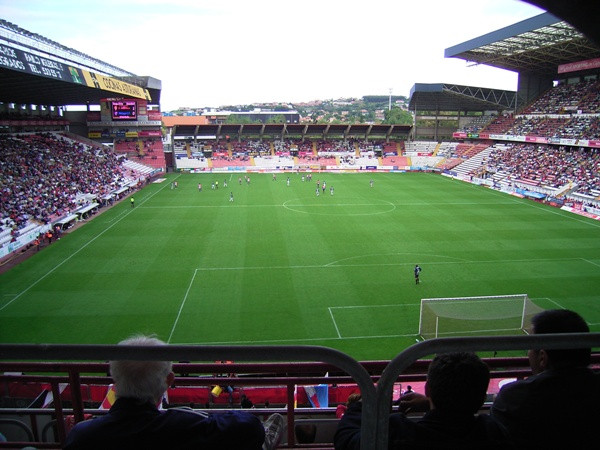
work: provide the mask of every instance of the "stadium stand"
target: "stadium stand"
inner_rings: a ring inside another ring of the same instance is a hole
[[[106,147],[86,144],[78,140],[74,140],[62,133],[22,134],[0,135],[0,212],[3,223],[0,229],[0,257],[5,257],[25,245],[30,245],[38,235],[56,227],[63,231],[77,221],[86,219],[103,205],[113,202],[131,189],[145,182],[151,175],[151,168],[119,157]]]
[[[434,141],[409,141],[405,143],[405,155],[410,156],[419,156],[419,154],[425,154],[432,155],[438,146],[438,142]]]
[[[491,121],[488,125],[484,127],[482,131],[491,134],[500,134],[511,126],[514,121],[512,114],[506,114],[508,115],[503,115],[496,118]]]
[[[342,167],[413,166],[447,171],[464,178],[487,177],[492,186],[520,186],[596,205],[600,196],[598,149],[573,145],[556,145],[498,140],[495,144],[475,142],[397,141],[393,139],[362,141],[283,139],[270,142],[249,140],[240,142],[200,141],[195,138],[174,147],[178,169],[218,169],[232,166],[277,169],[291,161],[295,167]],[[387,433],[385,425],[394,387],[399,382],[423,382],[425,361],[413,361],[438,351],[459,349],[487,350],[528,348],[539,336],[513,340],[509,338],[479,338],[450,343],[440,340],[412,348],[410,356],[400,355],[390,362],[355,364],[342,357],[323,356],[324,363],[291,364],[297,354],[300,361],[313,361],[321,356],[318,350],[281,348],[281,354],[271,348],[211,348],[175,349],[168,355],[174,360],[202,361],[218,359],[287,361],[282,364],[233,365],[227,369],[236,377],[213,377],[221,369],[213,364],[183,363],[177,366],[180,376],[170,394],[171,404],[190,405],[196,409],[228,407],[230,400],[227,396],[214,397],[211,392],[213,387],[225,383],[236,386],[231,400],[236,406],[243,392],[266,407],[253,410],[256,414],[284,412],[288,421],[287,447],[294,447],[294,423],[298,415],[311,415],[311,422],[328,429],[333,419],[333,408],[314,408],[304,389],[298,389],[294,399],[294,387],[330,383],[329,398],[331,404],[342,403],[350,392],[361,390],[365,404],[364,449],[385,448]],[[39,133],[45,131],[64,130],[64,124],[37,118],[29,125],[7,113],[10,130],[28,133],[0,137],[2,170],[2,227],[0,240],[12,240],[22,233],[37,233],[39,225],[74,216],[97,201],[110,201],[153,175],[152,162],[165,167],[161,141],[114,137],[114,154],[105,147],[91,147],[57,134]],[[3,381],[15,400],[33,400],[42,389],[53,391],[53,409],[13,405],[0,409],[2,415],[15,415],[27,422],[27,443],[43,448],[61,448],[69,422],[82,420],[86,414],[102,414],[98,407],[105,396],[110,379],[106,375],[106,364],[3,362],[9,359],[46,361],[59,354],[66,361],[109,359],[116,356],[118,349],[72,347],[70,353],[52,353],[52,346],[41,348],[1,345]],[[599,89],[597,82],[587,81],[579,85],[560,85],[543,95],[519,114],[502,112],[484,127],[483,120],[469,122],[461,131],[500,135],[514,133],[545,138],[596,139],[598,135]],[[44,177],[44,183],[34,191],[17,183],[25,168],[19,163],[26,156],[28,175],[39,182],[39,175],[59,166],[73,168],[69,181],[70,192],[61,188],[53,177]],[[530,373],[525,358],[489,360],[497,380],[526,376]],[[47,192],[53,201],[41,206],[29,200]],[[594,116],[534,117],[538,115],[570,114],[575,110]],[[573,340],[549,338],[557,346],[575,345]],[[598,333],[580,344],[600,346]],[[329,449],[332,443],[330,433],[318,445]],[[42,165],[44,153],[53,155],[51,166]],[[106,97],[108,92],[97,92],[95,100]],[[307,133],[315,136],[325,134],[322,130]],[[596,353],[594,363],[597,369],[600,361]],[[326,379],[322,374],[329,370],[332,375]],[[392,133],[390,126],[380,134]],[[0,447],[16,446],[14,441]],[[129,159],[116,157],[120,152]],[[61,385],[71,385],[61,392]],[[342,368],[345,375],[336,374]]]
[[[101,148],[92,148],[53,134],[28,134],[17,137],[0,136],[3,187],[2,214],[4,218],[10,218],[18,227],[22,227],[29,218],[46,224],[76,208],[75,196],[79,193],[100,196],[105,195],[127,181],[120,163],[113,153]],[[65,182],[69,189],[63,191]],[[22,165],[22,161],[27,161],[27,166]]]
[[[344,403],[350,393],[362,392],[364,449],[383,448],[387,441],[387,421],[392,399],[400,395],[401,383],[409,383],[421,390],[429,361],[421,358],[431,354],[456,350],[523,349],[542,342],[546,348],[600,346],[600,333],[570,335],[568,341],[552,335],[456,338],[432,339],[413,346],[410,352],[401,353],[390,361],[358,362],[337,351],[320,347],[205,347],[171,346],[167,348],[138,350],[135,356],[125,348],[114,346],[47,346],[0,344],[0,378],[10,393],[4,400],[0,418],[17,420],[30,431],[27,438],[1,446],[34,445],[40,448],[60,448],[72,423],[106,412],[110,380],[106,363],[81,363],[86,360],[123,358],[199,361],[214,360],[215,356],[238,362],[228,364],[226,376],[218,375],[223,369],[222,363],[175,363],[176,387],[169,388],[166,407],[188,406],[198,410],[216,411],[240,406],[242,393],[252,400],[255,407],[249,411],[262,417],[277,411],[287,417],[287,437],[281,445],[287,448],[306,448],[295,441],[295,423],[312,423],[319,431],[318,448],[332,448],[334,427],[337,423],[335,405]],[[487,358],[492,377],[484,410],[488,409],[493,396],[503,381],[526,377],[531,373],[528,358]],[[310,386],[328,384],[325,408],[316,406]],[[214,387],[221,385],[234,386],[234,396],[210,394]],[[16,355],[22,360],[44,361],[48,359],[60,359],[63,363],[25,362],[12,362]],[[600,354],[593,353],[592,368],[600,368]],[[323,362],[291,363],[285,361],[303,361],[307,358]]]

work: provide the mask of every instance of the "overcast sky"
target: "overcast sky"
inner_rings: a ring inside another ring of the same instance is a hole
[[[108,0],[98,1],[76,0],[0,0],[0,17],[19,26],[139,75],[149,75],[162,81],[161,107],[164,112],[183,106],[198,107],[265,102],[297,102],[369,95],[407,95],[415,83],[451,83],[501,89],[517,90],[516,73],[480,66],[468,66],[464,60],[444,59],[444,49],[545,12],[519,0],[306,0],[298,1],[274,0]]]

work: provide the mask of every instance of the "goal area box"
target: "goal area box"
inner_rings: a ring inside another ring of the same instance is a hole
[[[514,295],[440,298],[422,299],[420,307],[419,334],[423,339],[454,336],[491,335],[505,335],[526,334],[532,317],[543,309],[532,302],[525,293]]]

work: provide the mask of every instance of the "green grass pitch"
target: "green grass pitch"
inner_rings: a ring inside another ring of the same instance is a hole
[[[237,344],[322,345],[336,348],[360,360],[390,358],[416,341],[420,298],[526,294],[542,308],[572,308],[584,316],[593,331],[600,331],[600,223],[533,202],[433,174],[313,174],[312,182],[302,181],[300,173],[278,174],[275,182],[270,174],[252,174],[248,185],[241,174],[169,174],[163,183],[154,183],[135,194],[135,209],[125,200],[0,277],[0,343],[114,343],[134,333],[153,333],[172,344]],[[422,265],[421,285],[414,285],[413,265]],[[327,181],[327,189],[316,196],[316,180]],[[210,183],[219,180],[219,189],[211,190]],[[180,187],[171,190],[171,181],[176,179]]]

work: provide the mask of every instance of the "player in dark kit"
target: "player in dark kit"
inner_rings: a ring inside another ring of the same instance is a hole
[[[415,283],[418,284],[420,283],[419,277],[421,270],[420,266],[418,265],[416,265],[414,269],[414,271]]]

